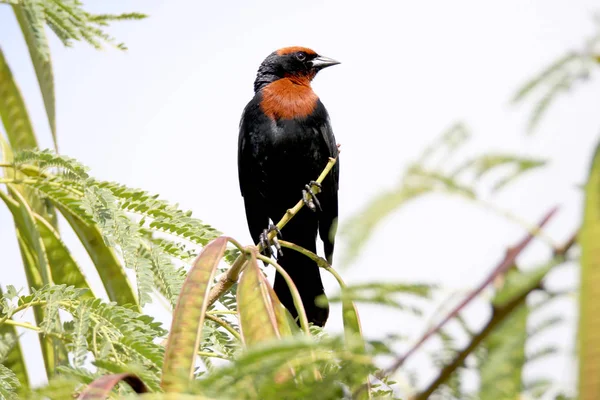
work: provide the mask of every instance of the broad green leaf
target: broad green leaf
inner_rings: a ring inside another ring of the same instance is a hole
[[[239,282],[237,291],[238,309],[240,324],[240,328],[245,345],[250,346],[259,343],[279,338],[279,333],[277,327],[277,321],[267,286],[269,284],[258,266],[255,257],[251,257],[247,263]]]
[[[37,269],[36,261],[34,253],[29,248],[25,240],[24,240],[19,232],[17,235],[18,242],[29,287],[33,287],[34,289],[38,289],[44,286],[40,275]],[[39,339],[47,377],[50,378],[54,373],[59,356],[56,351],[52,337],[39,335]],[[39,327],[41,325],[45,315],[43,309],[40,307],[34,307],[33,310],[36,323]]]
[[[292,333],[285,310],[259,267],[254,254],[252,254],[245,267],[238,286],[237,294],[240,329],[244,344],[249,347],[281,338],[279,327],[283,327],[286,337]],[[295,374],[289,362],[287,366],[279,370],[275,375],[275,382],[280,383],[286,381]]]
[[[53,72],[48,43],[44,28],[43,11],[40,5],[36,2],[27,1],[19,5],[13,5],[13,10],[18,21],[29,50],[29,52],[38,80],[54,142],[55,149],[58,149],[56,128],[54,83]]]
[[[4,359],[0,359],[0,362],[14,373],[19,381],[22,387],[29,388],[29,379],[25,362],[16,328],[13,326],[5,324],[0,325],[0,339],[8,335],[14,338],[14,343]],[[0,289],[0,296],[3,295],[1,287]],[[0,317],[4,316],[3,315],[0,309]]]
[[[352,352],[360,354],[366,354],[365,344],[358,313],[356,306],[349,298],[343,298],[342,303],[343,322],[346,345],[348,349]],[[367,374],[366,372],[364,378],[366,382],[367,389],[361,392],[358,398],[361,399],[366,398],[371,399],[371,385]]]
[[[88,283],[79,266],[70,254],[70,252],[51,225],[43,218],[35,213],[35,219],[46,253],[53,282],[57,284],[64,284],[80,288],[85,288],[89,290],[84,297],[95,297],[92,292]]]
[[[598,288],[600,288],[600,145],[597,146],[587,182],[585,186],[585,197],[583,223],[580,234],[581,256],[581,287],[579,299],[579,369],[579,399],[584,400],[596,399],[600,390],[600,314],[598,310]]]
[[[0,114],[4,127],[13,150],[33,149],[38,147],[37,141],[33,131],[23,99],[17,86],[13,78],[12,73],[8,65],[0,47]]]
[[[219,237],[205,246],[190,270],[180,293],[177,305],[173,313],[172,324],[165,351],[161,386],[165,392],[183,392],[189,385],[189,380],[193,377],[196,355],[201,340],[203,324],[208,304],[209,289],[220,261],[225,251],[228,241],[227,237]]]
[[[264,282],[274,311],[279,337],[284,338],[292,335],[296,332],[300,332],[297,325],[288,310],[283,305],[278,298],[274,290],[265,279]],[[276,382],[282,382],[290,378],[296,374],[293,368],[293,360],[286,365],[288,366],[277,373],[275,377]],[[318,370],[314,373],[318,374]],[[264,278],[264,275],[260,275]]]
[[[344,330],[347,345],[350,351],[361,353],[365,353],[365,345],[360,324],[360,322],[357,309],[354,303],[348,298],[342,298],[342,307]]]
[[[12,198],[0,190],[0,197],[8,207],[12,214],[17,231],[17,236],[27,279],[28,286],[37,290],[48,284],[52,283],[48,261],[42,239],[38,230],[31,210],[21,194],[9,186]],[[42,350],[47,376],[53,376],[57,365],[67,360],[67,355],[64,346],[58,346],[56,340],[49,336],[40,335],[39,338]],[[41,327],[45,313],[41,307],[34,307],[34,315],[37,325]]]
[[[294,332],[299,332],[298,326],[294,322],[293,318],[287,309],[283,305],[278,298],[272,287],[270,285],[266,285],[271,303],[272,303],[277,325],[277,329],[281,337],[293,335]]]
[[[341,296],[344,330],[347,349],[353,352],[360,353],[365,353],[365,345],[357,309],[352,299],[352,288],[349,289],[337,271],[329,266],[323,268],[333,275],[339,285],[342,292]],[[366,284],[365,287],[372,288],[372,284]],[[405,285],[400,287],[404,289]],[[321,301],[319,298],[317,301]]]
[[[14,188],[13,185],[9,185],[9,192],[18,204],[17,208],[11,208],[17,227],[26,243],[33,253],[37,270],[41,278],[43,285],[47,285],[53,283],[47,256],[41,236],[36,224],[34,214],[29,205],[21,193]],[[15,216],[13,210],[18,211],[18,216]]]
[[[98,272],[108,296],[110,300],[115,302],[120,305],[130,304],[134,305],[138,305],[134,292],[121,263],[113,250],[105,244],[101,234],[97,227],[82,221],[77,215],[73,213],[67,208],[57,204],[56,207],[65,218],[77,235],[79,239],[86,249]]]

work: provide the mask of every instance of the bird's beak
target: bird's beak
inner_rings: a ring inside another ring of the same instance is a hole
[[[312,60],[312,65],[314,69],[318,71],[319,70],[335,65],[340,64],[340,62],[330,58],[322,56],[319,56]]]

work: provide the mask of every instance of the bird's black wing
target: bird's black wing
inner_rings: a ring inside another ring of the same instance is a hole
[[[238,174],[241,193],[244,199],[247,220],[252,239],[258,244],[260,234],[268,225],[268,213],[266,199],[266,178],[263,163],[264,159],[259,141],[261,137],[260,130],[265,118],[259,107],[259,99],[256,97],[248,103],[244,110],[240,123],[238,143]]]
[[[338,159],[331,172],[325,179],[323,183],[323,191],[319,196],[322,206],[322,211],[319,217],[319,235],[324,245],[325,256],[330,264],[332,260],[334,248],[335,236],[337,229],[339,176],[340,164]],[[319,101],[317,107],[317,113],[323,116],[321,123],[315,129],[319,132],[316,132],[324,141],[329,152],[329,157],[336,158],[338,155],[338,148],[329,119],[327,112],[323,104]]]

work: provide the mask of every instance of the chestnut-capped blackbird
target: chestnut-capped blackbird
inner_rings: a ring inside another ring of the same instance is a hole
[[[276,224],[301,197],[307,205],[283,229],[283,238],[316,253],[317,231],[323,243],[326,258],[331,264],[338,213],[339,161],[322,183],[318,198],[313,192],[314,181],[325,167],[331,157],[337,157],[338,150],[326,109],[311,87],[311,81],[320,70],[340,63],[303,47],[288,47],[273,52],[260,65],[254,85],[255,95],[244,109],[240,124],[238,148],[238,169],[241,193],[244,199],[247,221],[251,235],[255,243],[263,243],[267,256],[271,255],[271,246],[267,238],[268,232],[274,229],[269,220]],[[329,307],[318,307],[314,300],[324,293],[319,269],[316,263],[308,257],[288,248],[282,253],[278,247],[278,261],[292,279],[299,291],[309,322],[322,327],[328,318]],[[298,315],[289,289],[283,277],[277,272],[274,284],[274,292],[295,319]]]

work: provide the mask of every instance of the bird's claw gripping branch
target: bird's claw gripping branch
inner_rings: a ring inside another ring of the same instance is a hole
[[[270,224],[268,228],[263,230],[263,231],[260,235],[260,243],[264,252],[265,256],[270,257],[273,255],[272,247],[275,247],[277,255],[280,257],[283,256],[283,253],[280,245],[278,239],[282,237],[281,231],[276,225]],[[268,235],[272,232],[276,232],[275,236],[270,240]]]
[[[302,190],[302,199],[304,203],[311,211],[316,212],[317,210],[322,211],[321,205],[317,197],[317,193],[314,189],[315,186],[320,190],[322,189],[322,185],[315,181],[310,181],[309,184],[305,185],[305,189]]]

